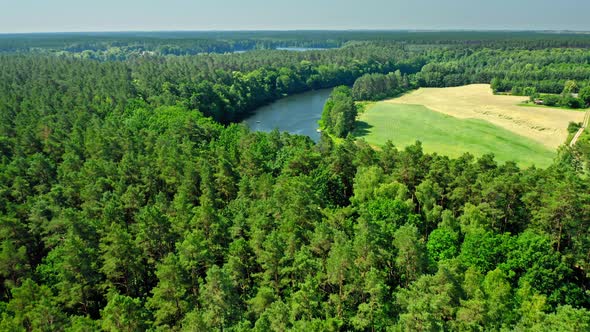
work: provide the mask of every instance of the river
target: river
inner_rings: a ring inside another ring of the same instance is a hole
[[[256,110],[250,117],[245,120],[251,130],[269,132],[275,129],[288,132],[292,134],[304,135],[308,136],[317,142],[320,138],[320,133],[317,132],[318,125],[318,121],[321,117],[323,108],[332,90],[333,89],[322,89],[286,97]]]

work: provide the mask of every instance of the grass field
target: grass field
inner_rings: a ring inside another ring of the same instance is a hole
[[[412,144],[417,140],[421,140],[425,152],[434,152],[452,157],[457,157],[468,151],[478,157],[486,153],[494,153],[498,161],[502,162],[510,160],[516,161],[520,166],[527,167],[533,164],[540,167],[547,167],[555,156],[552,149],[532,139],[523,136],[484,120],[469,118],[462,119],[431,110],[421,105],[414,105],[385,102],[379,102],[370,107],[359,116],[355,136],[364,138],[369,144],[380,146],[390,139],[397,147],[402,147]]]
[[[412,105],[422,105],[434,111],[461,119],[478,119],[486,121],[521,136],[527,137],[544,145],[552,150],[565,143],[568,134],[567,127],[570,121],[581,122],[584,117],[584,111],[569,110],[547,107],[538,108],[534,107],[518,106],[528,97],[494,95],[489,85],[485,84],[475,84],[466,86],[447,88],[422,88],[397,98],[385,101],[385,103]]]

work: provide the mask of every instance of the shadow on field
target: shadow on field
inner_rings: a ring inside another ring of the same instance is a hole
[[[373,128],[373,126],[364,121],[358,121],[355,123],[355,127],[354,131],[357,136],[362,136],[366,135],[370,133],[370,128]]]

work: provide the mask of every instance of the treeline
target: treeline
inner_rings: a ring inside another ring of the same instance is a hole
[[[419,86],[434,87],[456,86],[474,83],[490,83],[494,81],[495,91],[500,92],[522,91],[526,89],[536,92],[558,94],[562,91],[567,80],[575,80],[580,87],[590,86],[590,52],[582,49],[546,49],[540,50],[484,49],[474,51],[466,50],[461,54],[450,52],[435,54],[436,60],[425,65],[417,76]]]
[[[333,90],[323,109],[322,116],[319,124],[322,131],[332,135],[338,138],[344,138],[353,131],[358,111],[352,95],[352,90],[346,86],[340,86]]]
[[[590,84],[581,88],[575,80],[566,80],[564,86],[560,94],[546,94],[538,93],[536,88],[530,86],[522,88],[518,86],[511,88],[510,93],[517,96],[530,96],[530,102],[537,103],[547,106],[557,106],[570,108],[574,109],[583,108],[590,106]],[[494,92],[505,91],[506,89],[505,82],[496,78],[491,81],[491,86]]]
[[[586,129],[579,138],[576,144],[572,147],[575,158],[574,161],[577,161],[578,168],[590,172],[590,129],[586,127]],[[575,134],[580,127],[579,124],[574,124],[573,128],[577,128],[575,132],[570,134]]]
[[[586,86],[580,90],[575,80],[567,80],[561,95],[549,94],[539,94],[534,92],[525,95],[531,96],[531,101],[538,103],[539,101],[546,106],[560,106],[574,109],[590,107],[590,86]]]
[[[357,79],[354,83],[352,90],[352,95],[354,99],[358,101],[369,100],[379,100],[398,95],[413,88],[407,75],[403,75],[399,70],[392,73],[384,74],[375,73],[373,74],[366,74]]]

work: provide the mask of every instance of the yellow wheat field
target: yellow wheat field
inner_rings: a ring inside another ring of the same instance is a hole
[[[518,106],[518,104],[527,101],[528,97],[494,95],[488,84],[474,84],[460,87],[442,88],[422,88],[397,98],[385,101],[389,103],[423,105],[431,110],[459,118],[474,118],[484,120],[518,134],[532,139],[544,145],[553,149],[564,143],[567,137],[567,127],[570,121],[581,122],[584,117],[584,112],[555,108]]]

